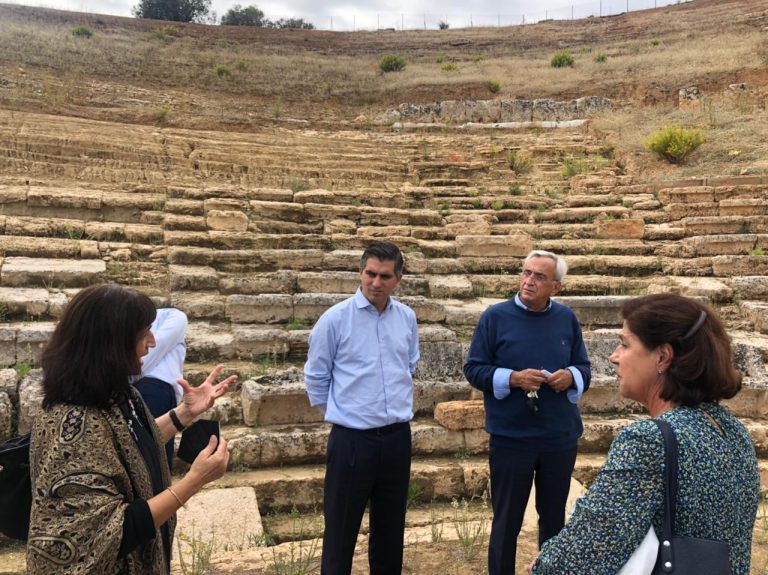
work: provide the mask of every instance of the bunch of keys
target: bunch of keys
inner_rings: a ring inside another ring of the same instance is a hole
[[[538,391],[533,390],[526,393],[528,408],[533,414],[537,414],[539,410],[538,403]],[[551,377],[552,373],[543,368],[540,371],[547,377]]]

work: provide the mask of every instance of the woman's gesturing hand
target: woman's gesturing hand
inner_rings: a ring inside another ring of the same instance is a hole
[[[217,384],[216,381],[225,365],[221,364],[216,366],[201,385],[193,388],[186,380],[182,379],[176,381],[183,388],[184,392],[182,402],[177,411],[178,416],[187,415],[188,421],[182,420],[185,425],[189,424],[193,419],[213,406],[215,400],[226,392],[229,384],[234,382],[238,377],[235,375],[230,376]]]

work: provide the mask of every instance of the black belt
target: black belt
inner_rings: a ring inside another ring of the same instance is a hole
[[[337,424],[333,425],[343,429],[355,432],[365,433],[379,435],[389,434],[397,431],[409,426],[409,422],[399,422],[380,427],[365,429],[359,429],[351,428]]]

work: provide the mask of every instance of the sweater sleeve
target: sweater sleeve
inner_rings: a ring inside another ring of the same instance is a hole
[[[621,431],[612,444],[605,464],[585,496],[578,500],[572,517],[558,535],[545,542],[532,570],[532,575],[561,575],[616,574],[644,538],[655,517],[660,513],[662,505],[662,475],[663,445],[660,431],[651,420],[646,420],[629,425]]]
[[[465,377],[472,386],[483,391],[493,391],[493,376],[497,367],[494,363],[495,334],[491,328],[488,310],[481,315],[472,338],[469,352],[463,370]]]
[[[573,330],[574,334],[571,355],[571,363],[569,367],[573,367],[579,371],[582,377],[583,383],[582,393],[588,390],[591,382],[591,364],[588,357],[584,341],[581,327],[577,319],[574,314],[572,321],[573,323]]]

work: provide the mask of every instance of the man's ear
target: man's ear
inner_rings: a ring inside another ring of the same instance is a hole
[[[555,280],[552,291],[550,295],[553,296],[557,295],[562,289],[562,284],[559,280]]]

